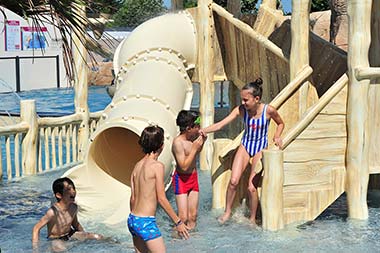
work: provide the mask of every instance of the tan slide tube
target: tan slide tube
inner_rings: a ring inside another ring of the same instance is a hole
[[[65,175],[73,179],[77,188],[77,201],[80,207],[80,216],[102,219],[105,223],[114,224],[125,221],[129,212],[130,182],[130,175],[135,163],[144,156],[137,141],[143,129],[147,126],[156,124],[164,128],[165,132],[164,150],[158,159],[165,164],[165,186],[169,188],[173,166],[173,158],[171,152],[171,142],[178,132],[175,120],[178,113],[181,109],[189,109],[193,93],[191,80],[186,72],[195,66],[196,58],[196,32],[194,22],[190,14],[185,12],[175,14],[167,14],[150,20],[139,26],[120,44],[115,53],[114,66],[116,77],[116,91],[112,101],[105,109],[97,129],[91,136],[87,154],[83,164],[69,170]]]

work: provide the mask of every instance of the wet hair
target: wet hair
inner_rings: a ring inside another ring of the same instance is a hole
[[[243,86],[242,90],[250,90],[250,92],[254,97],[259,96],[261,99],[263,90],[262,88],[263,80],[260,78],[259,78],[254,81],[249,83],[248,83],[244,86]]]
[[[185,131],[187,127],[193,128],[197,123],[196,122],[199,116],[199,112],[190,110],[181,110],[178,114],[176,121],[176,124],[179,126],[180,130],[181,133]]]
[[[145,154],[149,154],[153,152],[157,152],[162,146],[164,142],[164,131],[161,127],[157,126],[149,126],[144,129],[142,133],[138,142],[141,147],[142,147],[143,151]]]
[[[67,184],[72,186],[75,191],[75,186],[73,182],[70,178],[64,177],[63,178],[59,178],[54,181],[52,187],[54,194],[61,193],[59,194],[63,195],[65,184],[64,186],[64,182],[67,182]],[[60,199],[56,197],[57,201],[60,201]]]

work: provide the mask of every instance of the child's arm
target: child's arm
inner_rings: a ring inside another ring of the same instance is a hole
[[[271,106],[268,106],[268,113],[271,118],[276,122],[277,126],[276,131],[274,135],[273,140],[278,147],[281,148],[282,148],[282,142],[281,135],[283,131],[285,125],[281,117],[277,111],[276,109]]]
[[[78,220],[77,213],[77,212],[76,210],[74,217],[73,216],[72,226],[75,230],[76,231],[84,231],[83,227],[81,225]]]
[[[131,188],[130,203],[130,207],[131,213],[134,209],[135,198],[134,195],[134,169],[131,174],[131,178],[130,180],[131,184]]]
[[[175,225],[176,225],[176,229],[185,239],[189,239],[188,227],[182,222],[173,209],[166,197],[164,183],[164,165],[161,163],[157,163],[154,168],[156,180],[156,190],[157,198],[158,202],[172,220]]]
[[[238,106],[234,108],[229,115],[222,120],[209,126],[199,130],[203,134],[205,134],[217,131],[223,128],[223,127],[231,122],[240,115],[240,106]]]
[[[190,152],[186,157],[185,152],[185,150],[181,141],[177,139],[174,140],[172,147],[172,152],[176,160],[177,165],[184,171],[191,169],[191,165],[204,144],[205,138],[206,137],[200,136],[192,143],[192,146]]]
[[[43,227],[52,219],[54,215],[54,211],[50,208],[49,208],[45,215],[37,222],[33,228],[32,233],[32,243],[34,244],[38,243],[39,239],[39,233],[42,227]]]

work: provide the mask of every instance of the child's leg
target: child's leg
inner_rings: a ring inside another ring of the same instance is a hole
[[[259,178],[260,177],[255,174],[255,168],[259,162],[262,156],[262,152],[259,152],[254,156],[252,160],[251,171],[251,175],[254,175],[251,182],[251,186],[249,181],[248,190],[250,199],[249,203],[250,211],[250,219],[251,223],[256,223],[256,214],[259,200],[258,199],[257,185],[258,185]]]
[[[226,199],[226,205],[224,214],[220,217],[218,218],[219,222],[223,223],[229,219],[231,215],[233,202],[236,194],[236,189],[239,182],[241,176],[249,162],[249,155],[245,149],[242,145],[240,145],[237,151],[233,161],[231,177],[229,184],[227,188]]]
[[[176,202],[178,210],[178,215],[181,220],[186,224],[187,224],[188,220],[188,195],[186,194],[178,194],[180,195],[175,195],[176,199]]]
[[[166,252],[166,250],[163,238],[161,236],[159,237],[145,242],[148,249],[148,250],[143,252],[148,252],[148,251],[152,253],[162,253]]]
[[[187,225],[189,228],[190,229],[194,229],[196,225],[197,214],[198,210],[199,196],[199,192],[195,191],[191,191],[189,194],[188,199],[188,221]]]
[[[133,242],[135,250],[136,253],[143,253],[148,252],[148,249],[146,244],[141,238],[134,236],[133,237]]]

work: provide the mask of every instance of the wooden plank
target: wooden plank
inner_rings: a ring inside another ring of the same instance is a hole
[[[345,138],[346,136],[346,115],[333,115],[319,114],[312,122],[297,138],[297,140],[306,139],[322,139],[334,137]]]
[[[39,131],[39,137],[38,142],[39,140],[38,147],[38,159],[37,172],[41,172],[43,171],[42,154],[42,147],[44,131],[43,128],[40,128]]]
[[[6,137],[5,135],[5,140],[6,154],[7,172],[7,177],[8,179],[12,179],[13,178],[12,171],[12,162],[11,164],[12,159],[11,154],[10,141],[10,137],[8,134]]]
[[[20,169],[20,158],[19,160],[20,154],[20,140],[19,142],[20,133],[18,133],[14,135],[14,154],[15,172],[15,177],[19,177],[21,176]]]
[[[346,86],[336,95],[330,103],[326,105],[326,106],[322,111],[321,109],[321,114],[337,114],[346,115],[346,110],[347,90],[347,86]]]
[[[50,168],[50,152],[49,141],[50,131],[50,127],[45,127],[47,128],[44,128],[44,141],[45,151],[44,149],[45,157],[45,171],[48,171]]]
[[[63,129],[60,126],[58,129],[58,164],[61,168],[63,165],[63,157],[62,136]]]
[[[326,183],[331,182],[332,178],[332,174],[333,169],[337,167],[344,166],[344,163],[340,163],[336,162],[327,165],[325,161],[311,161],[313,162],[295,163],[284,163],[284,171],[285,175],[284,180],[284,186],[288,185],[305,184],[315,184]]]
[[[340,162],[345,160],[344,154],[345,156],[346,138],[326,138],[324,139],[309,139],[299,140],[297,139],[290,144],[284,151],[284,162],[304,162],[317,160],[330,161],[336,161]]]
[[[284,194],[284,208],[292,209],[293,208],[307,208],[307,205],[306,201],[307,197],[307,192],[286,192],[288,193]]]
[[[56,152],[57,149],[56,144],[57,128],[58,127],[53,127],[53,129],[51,133],[51,146],[52,154],[51,158],[52,162],[52,168],[55,169],[57,168],[57,162],[56,157],[57,159]]]
[[[71,125],[72,127],[71,131],[72,130],[71,134],[72,138],[72,161],[75,162],[76,162],[78,157],[77,154],[77,130],[78,132],[77,127],[77,125]]]

